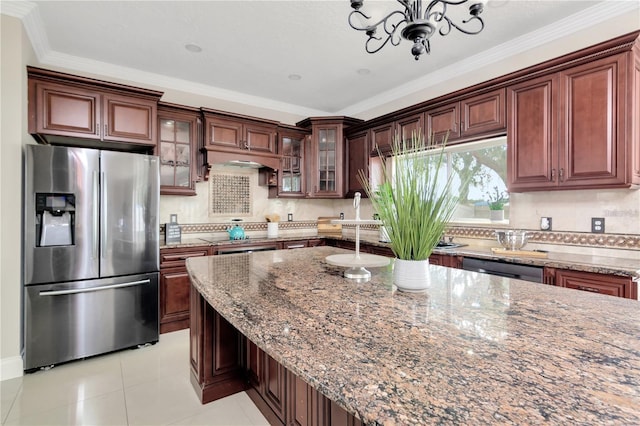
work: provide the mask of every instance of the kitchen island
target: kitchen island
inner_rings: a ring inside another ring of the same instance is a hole
[[[344,268],[329,265],[323,260],[328,255],[347,251],[330,247],[313,248],[188,259],[187,266],[193,287],[192,291],[244,337],[295,376],[365,423],[396,424],[481,424],[494,423],[533,424],[547,422],[554,424],[640,424],[640,326],[637,320],[639,302],[431,265],[431,287],[426,293],[410,294],[394,291],[390,268],[372,269],[372,280],[361,284],[342,277]],[[202,328],[192,322],[192,381],[198,391],[193,371],[194,341],[211,342],[215,337],[197,335],[216,328]],[[240,348],[240,364],[249,357]]]

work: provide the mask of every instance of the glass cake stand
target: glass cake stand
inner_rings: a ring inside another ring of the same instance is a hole
[[[354,197],[354,205],[356,212],[356,218],[351,220],[345,219],[340,219],[332,220],[331,223],[339,224],[354,225],[356,229],[355,246],[355,253],[329,255],[325,259],[327,263],[337,266],[349,267],[344,271],[344,276],[347,278],[365,281],[371,278],[371,272],[366,269],[366,267],[381,267],[386,266],[390,263],[390,259],[386,257],[377,255],[360,253],[360,225],[376,224],[381,226],[382,222],[379,220],[362,220],[359,216],[359,211],[361,194],[357,191]]]

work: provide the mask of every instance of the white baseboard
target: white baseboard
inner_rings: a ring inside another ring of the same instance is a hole
[[[23,376],[23,359],[19,356],[14,356],[0,359],[0,381],[7,380]]]

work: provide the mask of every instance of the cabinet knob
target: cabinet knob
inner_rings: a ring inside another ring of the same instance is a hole
[[[560,168],[559,173],[559,178],[562,183],[564,180],[564,169],[562,168]]]
[[[554,168],[552,168],[551,172],[551,176],[550,181],[554,182],[555,181],[556,169]]]
[[[244,141],[244,148],[248,150],[249,149],[249,145],[247,141]]]

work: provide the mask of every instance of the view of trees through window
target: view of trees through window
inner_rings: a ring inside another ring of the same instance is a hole
[[[506,159],[506,137],[492,139],[473,143],[448,146],[444,150],[446,156],[440,166],[440,170],[436,170],[438,161],[433,160],[431,174],[437,173],[438,182],[445,182],[450,175],[453,180],[452,188],[459,199],[458,206],[452,220],[457,221],[481,221],[488,220],[490,216],[488,202],[499,196],[508,198],[506,183],[507,166]],[[507,200],[505,207],[505,219],[508,219],[509,205]],[[424,155],[438,155],[442,150],[434,150]],[[463,186],[463,176],[468,176],[467,184]]]

